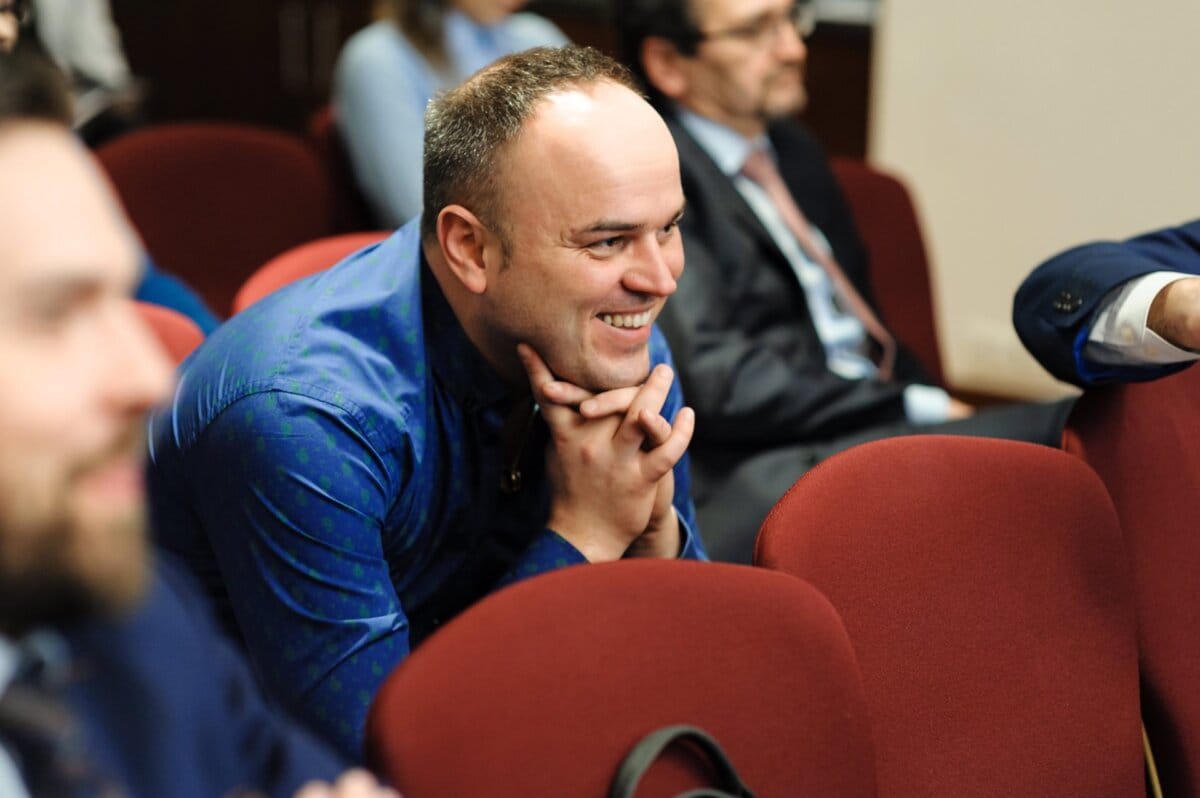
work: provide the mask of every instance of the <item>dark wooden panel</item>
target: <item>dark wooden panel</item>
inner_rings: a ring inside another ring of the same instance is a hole
[[[332,61],[345,38],[371,20],[373,0],[113,0],[113,7],[133,70],[149,82],[148,116],[155,121],[207,118],[250,122],[300,130],[313,109],[327,101]],[[809,106],[803,117],[831,153],[862,158],[866,150],[871,42],[870,27],[821,23],[809,43]],[[575,41],[613,53],[615,39],[607,3],[594,0],[539,0],[528,7],[553,19]]]
[[[113,9],[133,71],[148,81],[147,115],[153,122],[201,118],[249,122],[300,130],[311,111],[326,100],[333,58],[344,39],[370,20],[371,0],[173,0],[164,3],[147,0],[113,0]]]
[[[809,91],[809,103],[801,117],[831,154],[860,158],[866,157],[872,45],[871,27],[823,23],[819,25],[808,43],[809,54],[806,80]]]

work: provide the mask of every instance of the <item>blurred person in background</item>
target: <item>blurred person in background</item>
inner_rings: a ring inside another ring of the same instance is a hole
[[[382,227],[395,228],[420,213],[422,200],[422,146],[425,107],[436,92],[453,87],[500,56],[539,46],[565,45],[568,39],[549,21],[531,13],[516,13],[526,0],[391,0],[380,4],[383,18],[352,36],[342,50],[334,71],[333,103],[337,125],[349,155],[357,181]]]
[[[677,360],[684,393],[698,414],[692,466],[699,524],[713,558],[750,562],[757,531],[768,511],[798,477],[821,460],[863,441],[919,432],[1005,437],[1056,445],[1067,408],[1062,405],[1010,405],[977,412],[936,385],[904,345],[891,334],[874,301],[866,250],[824,151],[795,116],[806,105],[807,38],[816,28],[816,5],[808,0],[617,0],[615,18],[622,54],[643,80],[676,141],[688,209],[680,223],[687,268],[660,322]]]
[[[142,123],[141,108],[144,92],[142,84],[133,76],[123,49],[119,31],[113,19],[109,0],[20,0],[19,4],[23,27],[35,32],[37,36],[25,37],[29,41],[36,41],[67,76],[73,99],[72,126],[88,145],[94,147]]]
[[[135,299],[169,308],[191,318],[206,336],[219,325],[219,319],[193,290],[178,278],[159,269],[147,254],[143,253],[142,264],[142,275],[135,292]],[[76,117],[68,76],[59,67],[57,75],[47,73],[44,68],[38,67],[45,83],[54,83],[54,90],[32,94],[24,111],[25,115],[57,122],[69,127],[74,125]],[[20,42],[22,32],[30,33],[27,23],[30,17],[29,5],[23,1],[0,6],[0,53],[10,53]],[[43,60],[48,65],[56,66],[42,48],[35,45],[26,48],[30,61]]]
[[[19,40],[21,28],[28,23],[29,15],[29,6],[27,0],[0,0],[0,52],[7,53],[12,52]]]

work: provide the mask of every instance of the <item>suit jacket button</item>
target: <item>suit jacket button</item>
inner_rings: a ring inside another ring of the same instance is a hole
[[[1067,291],[1063,291],[1058,294],[1052,306],[1060,312],[1072,312],[1078,309],[1082,304],[1082,299],[1074,295]]]

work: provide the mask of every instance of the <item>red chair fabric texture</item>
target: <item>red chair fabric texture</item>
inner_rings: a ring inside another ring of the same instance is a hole
[[[604,796],[623,756],[646,734],[662,726],[684,723],[698,726],[717,738],[746,783],[762,798],[875,795],[871,745],[863,696],[852,652],[840,622],[824,597],[801,580],[744,566],[674,561],[628,561],[569,568],[522,582],[480,602],[435,634],[390,676],[376,698],[367,725],[368,758],[406,795],[441,797]],[[703,783],[699,766],[686,750],[667,749],[672,754],[652,768],[638,790],[639,797],[673,795]]]
[[[927,252],[914,202],[906,186],[895,176],[855,159],[836,157],[830,160],[833,171],[847,199],[860,234],[868,250],[871,280],[883,319],[893,334],[909,348],[925,368],[942,385],[944,381]]]
[[[1139,629],[1144,719],[1166,795],[1200,795],[1200,536],[1196,516],[1197,498],[1200,494],[1200,368],[1192,368],[1169,377],[1148,383],[1106,386],[1085,392],[1072,411],[1064,438],[1066,450],[1086,460],[1102,479],[1114,501],[1126,539],[1132,570]]]
[[[232,304],[232,311],[237,314],[270,293],[287,284],[329,268],[353,252],[385,239],[390,234],[382,231],[341,234],[311,241],[292,248],[276,256],[256,270],[237,291]]]
[[[144,128],[110,141],[96,152],[154,261],[195,288],[216,311],[227,314],[235,291],[255,268],[291,246],[332,233],[330,186],[324,169],[313,150],[302,138],[279,131],[225,123],[183,123]]]
[[[331,106],[323,106],[309,117],[307,133],[311,143],[322,162],[331,183],[333,194],[334,232],[344,232],[370,230],[377,226],[367,200],[358,187],[350,160],[336,126],[335,115]]]
[[[756,563],[807,579],[827,596],[842,617],[856,651],[872,717],[879,793],[883,797],[1060,795],[1127,796],[1143,794],[1135,621],[1127,563],[1113,506],[1097,476],[1076,459],[1050,448],[1002,440],[944,436],[908,436],[867,443],[826,460],[800,479],[767,517],[757,544]]]
[[[198,346],[203,342],[205,335],[199,326],[188,317],[172,309],[149,303],[135,301],[134,305],[139,314],[162,345],[173,363],[178,365]]]

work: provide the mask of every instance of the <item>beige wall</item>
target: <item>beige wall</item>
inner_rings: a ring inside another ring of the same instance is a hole
[[[917,196],[932,257],[940,334],[950,380],[956,387],[1022,396],[1046,396],[1063,392],[1025,353],[1010,326],[1010,302],[1016,286],[1036,263],[1066,246],[1092,239],[1118,237],[1200,216],[1200,0],[1151,0],[1145,3],[1109,0],[883,0],[876,31],[869,157],[906,178]]]

